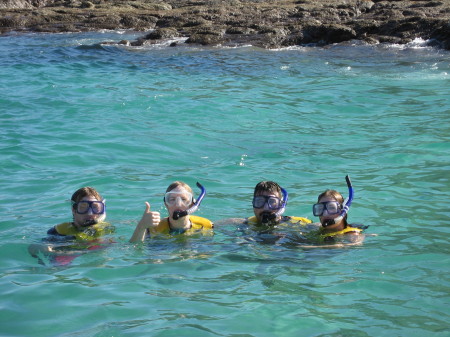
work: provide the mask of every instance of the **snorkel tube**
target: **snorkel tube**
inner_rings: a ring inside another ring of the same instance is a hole
[[[348,212],[351,205],[353,199],[354,193],[351,181],[349,176],[348,175],[345,177],[348,188],[349,194],[348,198],[345,199],[343,204],[343,208],[339,216],[333,219],[330,219],[326,221],[321,226],[325,227],[338,223],[343,220],[343,219]]]
[[[264,212],[262,215],[262,223],[268,223],[275,220],[284,213],[287,204],[288,198],[288,193],[284,188],[280,187],[282,192],[283,198],[282,204],[278,211],[274,213]]]
[[[182,217],[189,215],[193,213],[199,208],[200,204],[206,193],[206,189],[198,182],[196,184],[200,189],[201,191],[199,196],[196,201],[195,201],[193,206],[188,209],[184,211],[175,211],[173,214],[173,220],[177,220]]]
[[[288,198],[288,193],[285,189],[280,187],[282,192],[283,198],[283,202],[281,207],[275,214],[276,217],[281,216],[284,212],[287,204]]]

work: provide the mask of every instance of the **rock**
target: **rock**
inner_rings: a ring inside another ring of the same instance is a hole
[[[172,28],[159,28],[146,35],[144,39],[156,40],[169,39],[176,37],[179,37],[180,35],[176,29]]]
[[[80,8],[95,8],[95,6],[92,2],[88,1],[84,1],[80,4]]]
[[[280,1],[268,0],[71,0],[3,0],[0,4],[0,34],[15,30],[44,31],[54,32],[63,31],[86,31],[104,29],[116,29],[155,30],[129,44],[133,45],[152,44],[158,41],[182,37],[186,38],[186,42],[207,45],[223,44],[228,45],[251,44],[265,48],[278,48],[282,46],[316,43],[322,44],[337,43],[358,39],[369,43],[384,42],[405,43],[415,38],[432,39],[434,45],[449,49],[450,0],[416,0],[412,1],[362,0],[286,0]]]
[[[351,28],[342,25],[336,24],[326,24],[328,25],[311,26],[305,27],[303,31],[303,38],[302,43],[319,43],[324,44],[337,43],[350,40],[355,39],[357,35],[355,31]]]
[[[51,0],[2,0],[0,3],[0,9],[30,9],[42,7],[51,2]]]
[[[222,44],[225,42],[221,36],[214,34],[207,34],[193,33],[186,41],[186,43],[194,44],[209,45],[213,45],[211,46]]]
[[[375,4],[375,3],[369,0],[370,1],[366,1],[362,0],[363,1],[357,1],[356,4],[357,9],[361,12],[359,13],[365,13],[370,11]]]

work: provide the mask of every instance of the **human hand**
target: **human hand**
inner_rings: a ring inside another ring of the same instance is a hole
[[[160,213],[158,212],[153,212],[149,209],[151,209],[150,203],[146,202],[145,201],[146,206],[146,210],[145,210],[139,223],[138,226],[142,228],[150,228],[158,226],[160,222]]]

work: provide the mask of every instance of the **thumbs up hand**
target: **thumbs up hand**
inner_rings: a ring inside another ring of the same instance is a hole
[[[146,209],[143,214],[138,226],[142,228],[152,228],[158,226],[160,222],[160,213],[158,212],[153,212],[149,209],[151,209],[150,203],[146,202]]]
[[[143,242],[149,232],[148,230],[157,227],[160,223],[160,212],[152,212],[151,209],[150,203],[146,202],[146,208],[143,214],[141,219],[135,229],[132,236],[129,241],[133,243],[136,242]]]

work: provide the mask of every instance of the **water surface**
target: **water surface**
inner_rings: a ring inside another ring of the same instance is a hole
[[[136,37],[133,33],[106,32],[75,34],[12,34],[0,38],[0,154],[0,215],[1,292],[0,334],[6,336],[425,336],[446,336],[448,327],[449,269],[448,222],[450,131],[450,53],[417,45],[340,45],[323,48],[299,48],[271,51],[248,47],[235,49],[167,47],[135,48],[98,43]],[[252,188],[261,180],[275,180],[288,190],[290,198],[286,214],[312,218],[311,206],[323,189],[334,188],[346,195],[345,175],[350,174],[356,193],[349,219],[370,226],[364,245],[355,247],[306,249],[278,244],[262,244],[246,240],[230,226],[217,227],[214,237],[158,239],[139,246],[127,242],[148,201],[165,216],[162,199],[164,189],[174,180],[184,180],[192,186],[199,180],[208,190],[199,214],[215,221],[228,217],[250,217]],[[42,265],[27,253],[28,245],[39,242],[51,225],[70,220],[70,196],[79,186],[95,186],[107,200],[108,218],[117,228],[112,246],[77,257],[69,267]]]

